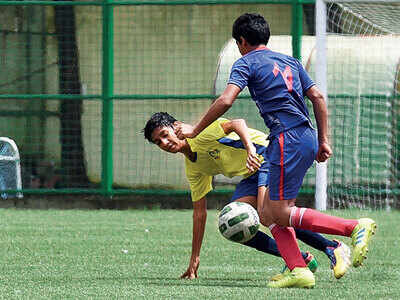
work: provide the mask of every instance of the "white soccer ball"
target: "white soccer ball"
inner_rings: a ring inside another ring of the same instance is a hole
[[[234,242],[243,243],[248,241],[254,237],[258,230],[260,224],[259,217],[256,210],[250,205],[246,203],[240,202],[232,202],[224,207],[220,213],[219,218],[219,230],[222,235],[229,240]]]

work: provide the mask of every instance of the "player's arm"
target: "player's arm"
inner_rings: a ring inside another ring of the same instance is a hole
[[[323,162],[327,160],[331,155],[332,151],[329,145],[328,136],[328,113],[326,103],[324,97],[317,87],[315,85],[308,89],[306,93],[307,97],[311,100],[313,107],[314,113],[316,120],[318,131],[319,150],[318,151],[316,160],[319,162]]]
[[[241,90],[237,85],[233,84],[228,84],[221,96],[217,98],[200,120],[197,124],[193,126],[189,124],[181,123],[176,126],[175,132],[180,139],[189,138],[193,138],[197,136],[201,132],[213,122],[223,115],[232,105],[236,99]]]
[[[234,120],[228,121],[221,124],[221,125],[226,135],[233,131],[239,135],[244,146],[247,151],[248,156],[247,157],[246,166],[251,173],[259,169],[261,165],[257,155],[256,149],[251,139],[247,125],[244,119],[235,119]]]
[[[193,279],[198,277],[198,270],[200,262],[200,252],[202,244],[205,228],[207,216],[207,205],[206,198],[204,197],[199,200],[193,203],[193,226],[192,247],[192,251],[189,266],[185,272],[181,276],[181,278],[188,279]]]

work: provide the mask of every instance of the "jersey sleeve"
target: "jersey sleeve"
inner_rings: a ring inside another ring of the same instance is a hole
[[[198,151],[198,147],[204,146],[209,144],[210,142],[215,141],[225,136],[226,136],[226,134],[223,129],[221,125],[229,121],[228,119],[220,118],[218,119],[212,123],[205,129],[194,139],[190,141],[189,141],[191,145],[192,149],[192,151]]]
[[[195,172],[190,167],[186,161],[186,176],[190,186],[192,202],[195,202],[200,200],[201,199],[213,189],[212,186],[212,176],[202,174]]]
[[[315,85],[314,81],[311,78],[305,69],[300,61],[297,61],[297,62],[299,69],[299,76],[302,87],[303,93],[304,95],[308,89]]]
[[[242,91],[248,84],[248,83],[250,76],[250,69],[248,65],[244,59],[239,59],[234,63],[232,67],[228,84],[233,84],[237,85]]]

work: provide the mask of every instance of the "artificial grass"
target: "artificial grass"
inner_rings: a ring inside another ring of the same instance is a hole
[[[368,257],[363,267],[353,268],[339,281],[333,278],[326,255],[301,244],[302,250],[310,250],[318,259],[320,266],[316,274],[316,286],[313,290],[293,289],[270,289],[266,287],[266,280],[281,269],[283,260],[225,240],[219,233],[217,227],[217,211],[210,209],[201,255],[199,278],[195,280],[180,280],[179,276],[187,269],[191,251],[192,219],[192,210],[128,210],[124,211],[108,210],[28,210],[0,209],[0,298],[5,299],[230,299],[322,299],[400,299],[400,212],[346,210],[340,211],[328,211],[329,214],[351,218],[366,216],[374,218],[378,225],[377,235],[372,240]],[[349,245],[350,238],[340,238]]]

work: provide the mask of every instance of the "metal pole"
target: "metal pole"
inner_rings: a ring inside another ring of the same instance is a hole
[[[102,8],[103,16],[103,37],[102,41],[103,51],[102,80],[102,163],[102,190],[104,195],[112,195],[113,173],[113,92],[114,84],[113,71],[113,11],[112,0],[104,0]]]
[[[327,65],[326,32],[326,3],[322,0],[317,0],[316,3],[316,62],[316,83],[326,100],[326,104],[328,105],[327,90]],[[316,209],[324,211],[327,207],[327,162],[322,163],[317,163],[316,170],[316,182],[315,203]]]
[[[302,5],[299,0],[293,0],[292,7],[292,52],[293,57],[297,58],[297,59],[301,60],[301,46],[303,30],[303,12]]]

